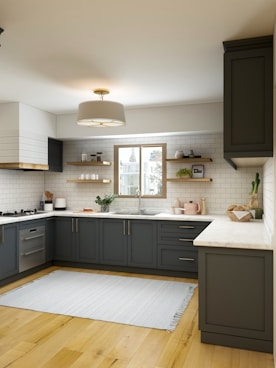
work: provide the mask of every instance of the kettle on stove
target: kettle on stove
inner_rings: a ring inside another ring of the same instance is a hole
[[[184,214],[187,215],[193,215],[200,214],[201,210],[201,207],[199,202],[188,201],[190,202],[184,202]]]

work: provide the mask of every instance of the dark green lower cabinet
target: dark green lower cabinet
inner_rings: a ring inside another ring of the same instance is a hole
[[[116,219],[101,219],[100,224],[100,264],[121,265],[127,265],[127,237],[126,220]]]
[[[144,220],[132,220],[128,222],[128,265],[133,267],[152,268],[156,269],[157,265],[157,229],[155,221]]]
[[[273,262],[272,251],[250,250],[244,249],[199,247],[199,328],[201,332],[201,342],[272,353],[273,347]]]
[[[117,265],[147,268],[156,268],[156,224],[154,221],[142,220],[114,219],[102,219],[100,225],[100,263],[113,265]]]
[[[16,274],[19,272],[18,263],[18,224],[6,224],[0,226],[0,280],[5,278]]]
[[[53,260],[54,251],[55,241],[55,218],[53,217],[49,218],[46,218],[45,222],[46,226],[46,262],[49,262]]]
[[[54,260],[65,261],[69,261],[89,263],[98,263],[98,249],[99,245],[98,240],[98,219],[68,217],[57,217],[55,225],[55,241]]]

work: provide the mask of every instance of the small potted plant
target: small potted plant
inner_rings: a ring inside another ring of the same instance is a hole
[[[117,196],[117,194],[113,194],[111,195],[106,195],[102,198],[98,195],[96,198],[95,203],[96,203],[101,206],[101,212],[109,212],[109,208],[110,204],[114,201]]]
[[[192,171],[188,169],[184,168],[183,169],[179,169],[176,174],[177,177],[182,178],[191,178],[192,176]]]

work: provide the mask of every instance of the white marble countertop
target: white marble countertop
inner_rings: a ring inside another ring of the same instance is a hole
[[[195,246],[221,247],[230,248],[253,249],[260,250],[273,250],[272,240],[265,228],[263,221],[259,220],[254,220],[247,222],[233,222],[226,216],[216,217],[216,218],[194,241]]]
[[[78,210],[67,210],[63,211],[53,211],[41,213],[38,215],[31,215],[20,217],[4,217],[0,218],[0,225],[31,220],[56,216],[67,217],[73,217],[110,218],[139,219],[181,221],[204,221],[211,222],[210,224],[194,241],[194,246],[220,247],[250,249],[269,250],[273,250],[271,237],[267,233],[263,221],[259,220],[253,220],[249,222],[233,222],[225,215],[214,215],[210,214],[206,215],[178,215],[162,212],[156,215],[138,215],[109,213],[93,212],[86,212]]]

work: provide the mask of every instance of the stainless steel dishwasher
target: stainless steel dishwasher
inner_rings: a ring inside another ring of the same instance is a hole
[[[19,272],[21,272],[42,264],[45,263],[46,257],[45,227],[44,223],[34,221],[30,221],[30,223],[25,223],[20,227],[19,234]]]

